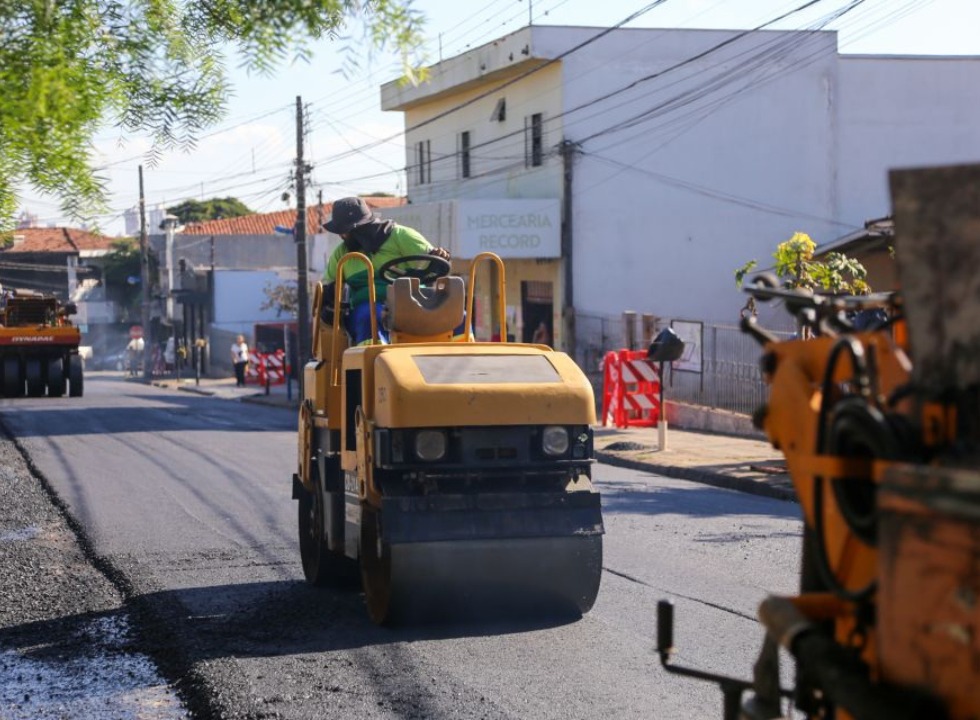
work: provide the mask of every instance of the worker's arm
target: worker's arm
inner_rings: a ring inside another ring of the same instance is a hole
[[[450,253],[443,248],[434,247],[420,232],[411,228],[404,226],[397,226],[398,235],[397,239],[399,254],[402,256],[431,254],[446,259],[450,259]]]

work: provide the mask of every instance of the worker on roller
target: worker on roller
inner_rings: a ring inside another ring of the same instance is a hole
[[[338,264],[343,256],[349,252],[359,252],[369,256],[377,275],[373,278],[376,294],[376,306],[378,329],[381,334],[381,314],[388,285],[377,273],[384,264],[396,258],[414,255],[433,255],[449,261],[450,254],[447,250],[432,246],[421,233],[411,228],[377,217],[361,197],[345,197],[333,202],[331,218],[323,226],[327,231],[339,235],[343,241],[330,255],[323,275],[327,304],[332,304]],[[368,270],[362,262],[352,259],[344,267],[344,281],[351,289],[350,303],[351,311],[347,328],[354,346],[371,342],[371,327]]]

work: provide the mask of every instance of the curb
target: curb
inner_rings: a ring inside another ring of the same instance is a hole
[[[216,394],[214,391],[199,387],[193,387],[177,386],[177,390],[190,393],[207,396],[213,396]]]
[[[633,460],[606,451],[595,450],[596,460],[612,466],[667,476],[673,478],[695,482],[706,485],[794,503],[798,501],[794,490],[772,486],[753,480],[695,468]],[[233,399],[243,402],[295,410],[298,406],[298,401],[276,400],[274,396],[258,394],[241,396]],[[200,386],[188,386],[178,385],[177,390],[205,396],[215,396],[216,392]],[[160,387],[170,387],[164,383],[154,382],[153,385]]]
[[[595,454],[597,460],[609,465],[667,476],[673,478],[691,481],[715,487],[796,503],[798,501],[795,491],[767,485],[753,480],[695,468],[658,464],[633,460],[610,453],[596,450]]]

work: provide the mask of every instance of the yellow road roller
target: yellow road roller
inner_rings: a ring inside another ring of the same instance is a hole
[[[506,338],[504,265],[497,255],[482,253],[471,264],[468,286],[462,277],[449,275],[450,263],[434,256],[399,257],[378,270],[388,285],[381,329],[377,324],[375,288],[369,282],[372,341],[352,348],[342,323],[343,267],[355,258],[375,274],[369,257],[351,252],[341,260],[332,294],[319,284],[313,294],[312,359],[306,365],[299,419],[298,466],[293,478],[293,498],[298,500],[299,545],[305,579],[314,586],[329,585],[358,567],[370,618],[377,624],[441,614],[445,609],[512,614],[528,610],[576,617],[592,608],[600,586],[603,525],[599,495],[592,486],[594,399],[589,381],[571,358],[542,345],[474,341],[472,326],[476,270],[484,261],[496,265],[499,337]]]

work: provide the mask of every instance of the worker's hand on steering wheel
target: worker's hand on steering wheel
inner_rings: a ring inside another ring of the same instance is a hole
[[[382,279],[389,284],[393,284],[397,279],[405,277],[418,279],[421,285],[427,285],[439,278],[448,275],[451,270],[451,265],[448,259],[449,253],[442,248],[434,248],[427,254],[412,255],[394,258],[386,263],[376,270],[376,276]]]

